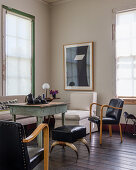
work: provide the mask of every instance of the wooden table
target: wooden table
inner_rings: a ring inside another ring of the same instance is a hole
[[[25,103],[21,103],[11,104],[9,105],[10,109],[10,113],[12,116],[12,120],[15,121],[16,121],[16,115],[18,115],[33,116],[37,117],[37,125],[41,124],[43,121],[44,116],[46,116],[62,113],[62,125],[64,125],[65,117],[65,113],[67,110],[67,104],[66,104],[62,102],[51,102],[48,104],[41,104],[33,105],[29,105]],[[42,147],[42,133],[40,133],[38,137],[38,146],[41,147]]]

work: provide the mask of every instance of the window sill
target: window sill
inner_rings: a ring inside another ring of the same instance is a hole
[[[124,100],[124,104],[127,105],[136,105],[136,97],[117,97],[120,98]]]

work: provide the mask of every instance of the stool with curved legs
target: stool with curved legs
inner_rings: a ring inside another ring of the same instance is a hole
[[[89,155],[90,154],[90,150],[86,140],[84,138],[86,135],[86,128],[83,126],[72,125],[68,125],[66,126],[62,126],[57,128],[52,131],[52,139],[56,141],[51,145],[51,148],[50,153],[51,153],[53,149],[56,145],[60,145],[64,147],[63,148],[66,146],[70,147],[71,149],[75,151],[75,152],[78,160],[78,152],[76,147],[73,143],[77,141],[79,141],[83,143],[86,147],[88,151]]]

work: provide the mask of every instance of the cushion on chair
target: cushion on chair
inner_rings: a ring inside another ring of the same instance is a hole
[[[52,131],[52,138],[53,140],[67,142],[72,143],[78,140],[79,139],[80,139],[86,136],[86,128],[83,126],[74,126],[68,125],[70,126],[62,126],[57,128]]]
[[[71,121],[77,120],[77,121],[88,118],[90,113],[89,111],[79,110],[67,110],[67,112],[65,114],[65,119],[68,120],[73,120]],[[55,117],[56,120],[61,120],[62,118],[62,114],[56,114]]]
[[[96,102],[97,97],[97,93],[95,92],[73,92],[75,93],[71,93],[70,96],[70,110],[84,110],[89,111],[90,107],[90,103]],[[94,107],[96,107],[95,105]]]
[[[104,124],[118,124],[119,123],[116,119],[108,117],[103,117],[102,122]],[[97,116],[92,116],[94,117],[89,117],[89,119],[88,120],[94,123],[99,124],[100,124],[100,118]]]

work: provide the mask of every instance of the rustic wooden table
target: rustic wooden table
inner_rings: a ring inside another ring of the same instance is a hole
[[[62,125],[64,125],[65,117],[65,113],[67,110],[67,104],[66,104],[62,102],[51,102],[48,104],[41,104],[33,105],[29,105],[25,103],[21,103],[11,104],[9,105],[10,109],[10,113],[12,116],[12,120],[15,121],[16,121],[16,115],[36,116],[37,118],[37,125],[41,124],[43,121],[44,116],[46,116],[62,113]],[[41,147],[43,146],[42,139],[42,133],[40,133],[38,137],[38,146]]]

